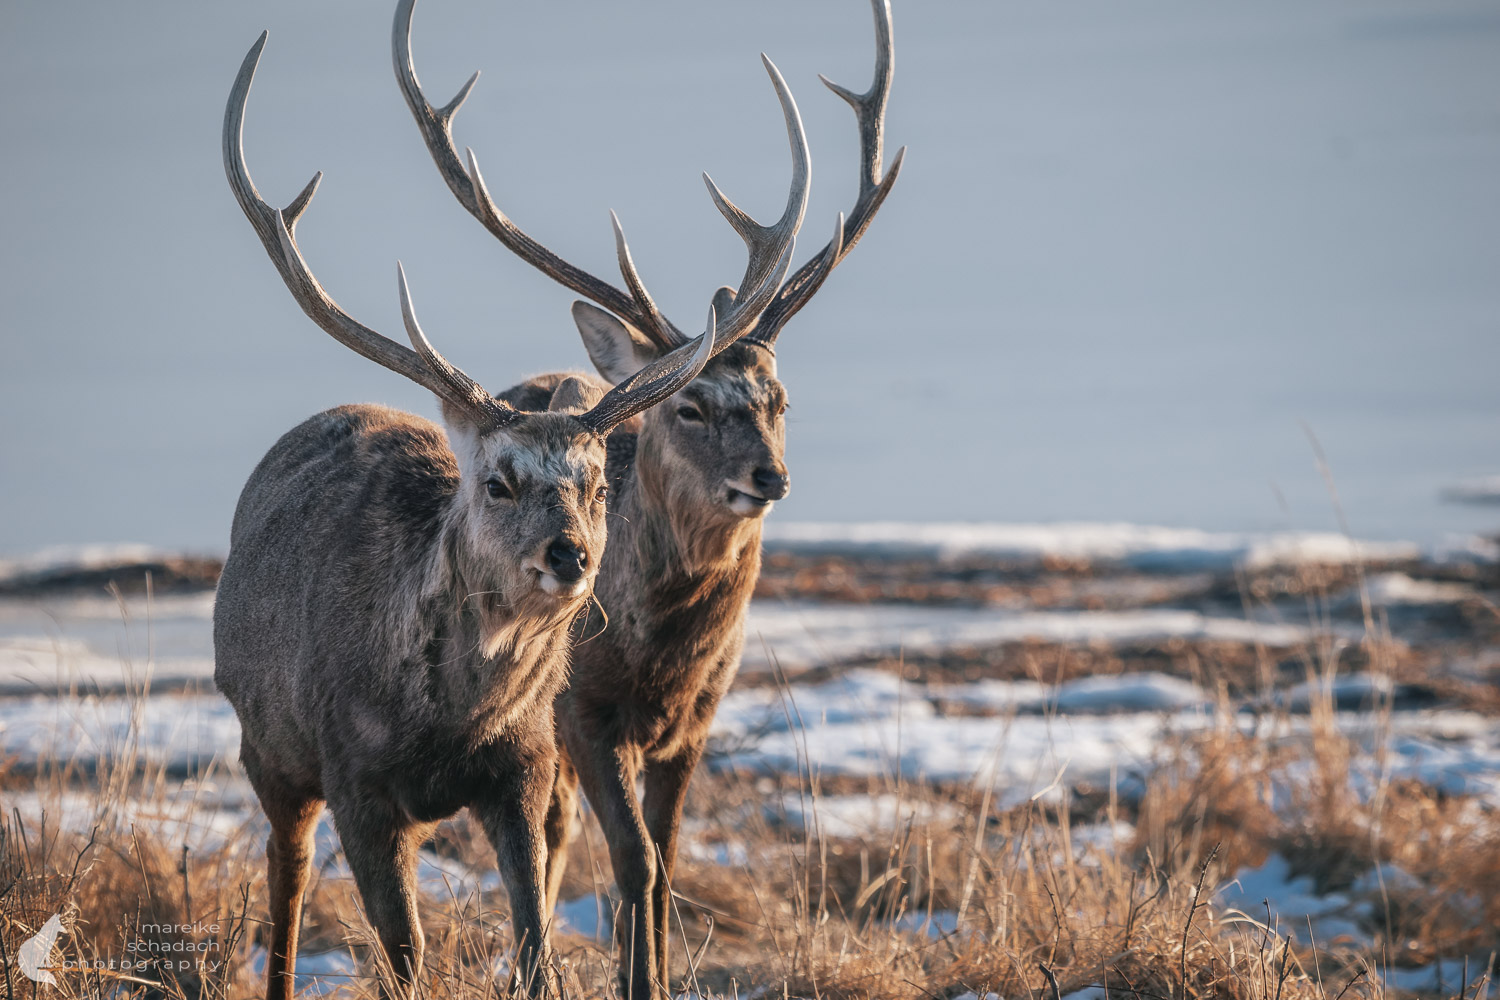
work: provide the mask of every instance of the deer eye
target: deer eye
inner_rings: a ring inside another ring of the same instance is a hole
[[[607,486],[600,486],[595,494],[595,500],[597,503],[604,504],[607,499],[609,490]]]
[[[490,478],[485,484],[488,495],[493,499],[511,498],[512,494],[509,488],[499,478]]]
[[[686,422],[693,423],[704,423],[701,411],[697,407],[690,405],[680,405],[676,411],[679,418]]]

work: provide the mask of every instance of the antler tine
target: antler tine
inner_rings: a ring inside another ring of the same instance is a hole
[[[496,426],[515,417],[515,411],[490,397],[466,376],[448,363],[422,337],[423,354],[419,354],[355,321],[325,291],[303,259],[294,237],[294,226],[312,198],[323,175],[317,174],[285,209],[273,209],[258,192],[250,176],[243,152],[243,122],[249,91],[269,33],[263,33],[245,57],[230,94],[225,113],[222,146],[226,175],[238,202],[293,297],[311,319],[336,340],[365,357],[425,387],[463,409],[485,425]],[[459,376],[488,401],[484,402],[453,378]],[[403,306],[409,305],[403,279],[402,286]]]
[[[669,350],[681,345],[686,339],[662,316],[645,287],[636,269],[618,216],[611,209],[610,214],[616,245],[619,267],[632,297],[639,308],[642,324],[637,324],[640,330],[660,348]]]
[[[451,390],[443,397],[461,399],[471,411],[485,414],[489,425],[500,427],[516,416],[516,411],[507,404],[498,400],[460,369],[448,362],[432,345],[423,332],[415,314],[402,264],[397,261],[398,285],[403,322],[413,346],[425,364]]]
[[[399,85],[439,171],[459,202],[507,248],[555,281],[630,322],[662,349],[676,349],[687,342],[687,336],[660,312],[645,289],[616,220],[617,255],[628,291],[624,291],[562,259],[522,231],[498,208],[489,193],[473,150],[465,149],[466,161],[460,158],[452,134],[452,121],[478,77],[475,73],[450,103],[437,109],[423,95],[415,71],[410,38],[415,0],[399,0],[392,29],[393,64]],[[805,212],[810,174],[810,157],[800,118],[788,87],[771,61],[762,56],[783,108],[793,152],[793,178],[786,211],[774,226],[762,227],[727,200],[705,175],[714,202],[750,247],[750,257],[736,306],[719,321],[715,354],[754,327],[758,314],[772,299],[755,293],[778,272],[784,249],[790,245]]]
[[[705,331],[699,337],[664,355],[616,385],[589,411],[579,418],[591,429],[602,437],[628,418],[649,408],[674,394],[694,379],[713,356],[717,339],[715,310],[710,304]]]
[[[899,177],[907,147],[899,149],[887,172],[882,176],[884,118],[893,76],[894,54],[890,0],[871,0],[875,23],[876,61],[871,89],[860,95],[820,75],[822,82],[853,108],[859,125],[861,161],[858,196],[845,224],[841,226],[842,238],[829,243],[818,255],[801,266],[760,318],[757,328],[747,336],[752,341],[771,348],[785,323],[809,301],[830,273],[860,240]]]
[[[417,78],[411,48],[411,30],[415,0],[399,0],[392,29],[392,59],[399,86],[423,136],[426,146],[445,181],[462,206],[485,226],[504,246],[552,279],[651,333],[653,327],[632,296],[566,261],[522,231],[495,204],[485,187],[473,150],[467,150],[468,170],[460,158],[452,134],[452,121],[477,80],[477,71],[453,100],[438,110],[424,96]],[[674,344],[687,340],[674,327]]]
[[[805,215],[810,183],[810,153],[800,115],[790,90],[780,72],[770,58],[762,52],[761,57],[783,110],[793,161],[793,173],[786,206],[780,218],[770,226],[762,226],[726,198],[706,172],[702,175],[714,204],[745,242],[749,253],[746,271],[735,299],[735,306],[726,318],[716,351],[721,351],[749,330],[769,303],[758,293],[776,270],[787,250],[794,242]],[[780,279],[770,291],[773,295],[780,287]]]

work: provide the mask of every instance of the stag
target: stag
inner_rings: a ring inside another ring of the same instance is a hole
[[[415,853],[439,821],[468,806],[495,847],[521,952],[515,968],[532,994],[546,988],[545,819],[557,766],[553,700],[566,680],[571,628],[588,602],[605,546],[606,440],[613,428],[674,393],[701,371],[718,336],[738,337],[753,316],[709,311],[706,331],[604,391],[580,379],[562,380],[544,412],[524,413],[489,393],[433,349],[418,323],[398,264],[400,303],[411,350],[355,321],[321,287],[296,245],[295,227],[322,178],[319,173],[285,209],[272,209],[255,189],[243,157],[242,123],[249,90],[267,37],[263,34],[246,56],[228,99],[223,132],[224,161],[231,188],[294,299],[317,325],[343,345],[431,390],[439,401],[443,426],[378,405],[343,406],[314,416],[280,438],[252,473],[237,505],[214,613],[215,681],[242,721],[241,761],[272,826],[267,849],[271,925],[266,995],[283,1000],[292,997],[301,902],[309,876],[315,824],[326,803],[371,922],[396,980],[386,995],[411,992],[422,964],[423,938],[416,915]],[[796,227],[786,227],[756,246],[752,298],[768,303],[789,271]]]
[[[743,320],[744,336],[720,335],[708,365],[697,379],[611,438],[608,471],[611,487],[609,538],[582,642],[575,649],[572,680],[555,705],[562,753],[547,826],[549,911],[559,894],[580,784],[603,827],[622,904],[616,927],[622,993],[637,1000],[658,996],[668,982],[668,920],[671,879],[686,788],[704,748],[717,705],[733,679],[741,657],[746,609],[759,571],[763,516],[790,490],[784,457],[786,392],[776,376],[775,343],[786,322],[806,304],[864,233],[898,177],[905,149],[883,170],[883,129],[893,67],[890,9],[886,0],[873,0],[876,40],[875,82],[863,95],[822,80],[857,113],[861,153],[858,195],[849,218],[837,217],[833,238],[765,303],[752,298],[756,275],[748,272],[738,289],[721,287],[712,300],[719,313]],[[392,39],[398,80],[435,161],[459,201],[508,248],[555,280],[598,305],[576,302],[572,312],[592,362],[608,383],[620,383],[636,368],[682,349],[687,337],[663,316],[642,287],[622,243],[619,254],[626,287],[623,291],[563,261],[520,231],[499,212],[480,182],[472,150],[465,173],[451,139],[451,122],[474,79],[440,112],[424,99],[413,68],[410,35],[413,0],[401,0]],[[577,376],[539,376],[501,395],[522,409],[542,409]],[[801,217],[803,203],[790,201],[780,222],[765,231],[731,206],[724,214],[747,241]],[[726,203],[706,174],[709,191],[723,210]],[[636,798],[637,779],[644,778],[644,800]],[[766,60],[779,91],[781,78]]]

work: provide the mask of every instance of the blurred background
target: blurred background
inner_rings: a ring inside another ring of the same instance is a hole
[[[1336,522],[1304,423],[1326,450],[1354,535],[1430,542],[1496,527],[1500,508],[1444,502],[1444,490],[1500,471],[1500,9],[1486,2],[1149,3],[895,1],[897,71],[888,120],[889,151],[911,146],[903,178],[862,244],[780,339],[781,374],[788,387],[793,494],[773,516],[783,521],[1123,521],[1227,531],[1332,528]],[[494,391],[540,371],[588,364],[566,309],[573,296],[514,258],[461,209],[438,177],[391,76],[389,3],[8,4],[0,8],[0,338],[0,553],[103,540],[222,552],[240,485],[275,438],[315,410],[367,399],[436,415],[426,392],[342,348],[306,320],[285,291],[225,184],[218,145],[224,102],[241,58],[263,28],[271,32],[246,117],[246,157],[266,200],[284,205],[317,169],[326,179],[298,234],[306,257],[332,295],[361,321],[399,338],[394,261],[404,259],[423,324],[443,352]],[[780,213],[790,166],[778,109],[756,53],[774,57],[797,95],[813,146],[813,191],[800,263],[854,200],[857,154],[852,116],[814,74],[863,89],[871,76],[872,20],[863,0],[556,5],[423,0],[415,21],[416,66],[432,100],[445,102],[475,68],[485,73],[457,122],[457,143],[475,147],[496,201],[533,236],[596,275],[615,276],[607,208],[620,213],[645,280],[678,323],[696,322],[715,286],[738,280],[744,251],[704,194],[700,170],[761,219]]]

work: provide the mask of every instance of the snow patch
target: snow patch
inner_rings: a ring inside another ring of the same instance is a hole
[[[858,658],[900,654],[931,654],[954,648],[1029,642],[1117,644],[1172,639],[1257,643],[1275,647],[1297,646],[1318,634],[1307,627],[1204,615],[1193,611],[1153,608],[1128,611],[1023,611],[905,605],[835,605],[791,601],[782,603],[753,602],[748,613],[743,670],[765,670],[778,661],[782,666],[801,668]]]
[[[1376,606],[1429,605],[1456,603],[1476,597],[1473,587],[1463,584],[1414,579],[1403,573],[1393,572],[1375,575],[1368,580],[1366,589],[1372,604]],[[1359,600],[1357,589],[1348,595],[1348,600],[1356,604]]]
[[[765,529],[766,548],[795,551],[951,558],[977,555],[1030,560],[1057,558],[1124,563],[1142,568],[1214,568],[1228,570],[1240,564],[1254,568],[1289,564],[1416,559],[1421,549],[1412,543],[1357,541],[1336,533],[1296,532],[1265,534],[1208,532],[1199,530],[1116,523],[1006,524],[986,523],[771,523]]]
[[[106,543],[48,547],[26,555],[0,559],[0,584],[39,574],[70,570],[96,570],[148,562],[156,562],[178,558],[182,554],[142,544],[128,543]]]

